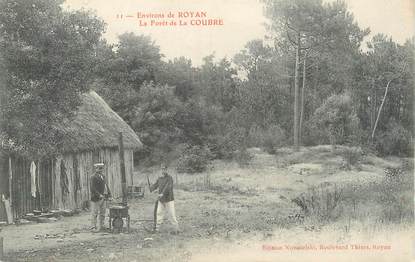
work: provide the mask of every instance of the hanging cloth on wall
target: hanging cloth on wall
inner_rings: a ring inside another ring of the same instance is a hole
[[[68,194],[69,192],[69,182],[65,165],[64,160],[61,160],[60,167],[60,185],[62,190],[62,194]]]
[[[75,192],[81,190],[80,175],[78,164],[78,160],[76,156],[74,154],[73,160],[73,164],[74,180],[74,184]]]
[[[36,165],[33,160],[30,165],[31,184],[31,193],[32,197],[36,198],[36,169]]]

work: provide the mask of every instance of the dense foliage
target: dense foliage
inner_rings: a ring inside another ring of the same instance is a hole
[[[20,149],[21,153],[28,154],[32,157],[38,157],[55,152],[59,149],[61,132],[59,126],[69,119],[79,104],[81,93],[89,89],[88,83],[92,80],[95,57],[94,48],[98,41],[104,28],[103,22],[92,14],[82,11],[63,11],[59,1],[51,0],[1,0],[0,5],[0,61],[4,76],[1,83],[2,101],[1,105],[2,117],[1,129],[3,138],[14,148]]]
[[[102,40],[103,23],[93,15],[82,11],[71,12],[63,11],[58,2],[51,0],[2,0],[0,8],[0,87],[8,97],[2,100],[2,136],[13,139],[14,144],[45,152],[57,147],[59,139],[59,124],[70,118],[79,103],[79,94],[93,87],[107,101],[116,112],[130,124],[145,145],[137,160],[149,165],[164,161],[177,161],[181,172],[196,172],[204,170],[213,158],[229,159],[236,158],[249,162],[246,147],[262,147],[272,154],[279,147],[297,143],[304,146],[323,143],[340,144],[358,144],[372,148],[383,154],[412,155],[413,135],[414,37],[403,44],[398,44],[386,35],[376,35],[364,42],[370,30],[360,28],[342,1],[326,3],[320,0],[263,0],[264,14],[268,19],[268,35],[264,40],[254,39],[231,59],[209,56],[196,68],[190,59],[179,57],[165,62],[158,46],[150,37],[126,33],[120,36],[117,44],[111,45]]]

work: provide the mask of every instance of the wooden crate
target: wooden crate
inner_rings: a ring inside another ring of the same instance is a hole
[[[131,198],[143,198],[144,196],[144,187],[140,186],[128,186],[128,197]]]

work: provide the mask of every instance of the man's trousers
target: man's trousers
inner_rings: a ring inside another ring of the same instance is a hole
[[[156,230],[158,229],[161,223],[162,223],[166,216],[170,223],[174,226],[175,230],[179,230],[178,222],[176,218],[175,210],[174,201],[171,201],[163,203],[159,201],[158,203],[157,212],[157,221]]]
[[[98,201],[91,201],[91,217],[92,227],[97,228],[95,229],[101,230],[103,227],[105,218],[106,206],[106,201],[103,199],[102,199]],[[97,216],[99,220],[98,227],[97,225]]]

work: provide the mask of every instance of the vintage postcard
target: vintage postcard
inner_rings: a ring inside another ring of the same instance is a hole
[[[415,261],[414,222],[414,158],[415,4],[412,0],[109,0],[0,0],[0,261],[227,261]]]

